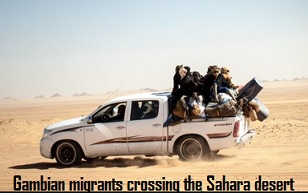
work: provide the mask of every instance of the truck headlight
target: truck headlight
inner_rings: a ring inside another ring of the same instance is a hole
[[[41,138],[44,138],[48,136],[52,133],[52,131],[45,128],[43,132],[43,137]]]

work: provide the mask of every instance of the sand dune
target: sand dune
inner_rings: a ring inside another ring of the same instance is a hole
[[[58,166],[55,161],[41,157],[39,151],[39,143],[44,127],[52,123],[65,119],[88,114],[105,101],[116,96],[131,92],[119,92],[100,95],[73,97],[58,97],[12,101],[4,100],[0,101],[0,126],[1,164],[0,191],[13,190],[13,175],[21,175],[23,180],[39,180],[41,175],[49,177],[53,180],[79,180],[82,176],[84,180],[101,181],[109,181],[113,179],[124,182],[123,191],[128,181],[133,180],[142,181],[161,180],[182,181],[190,175],[195,180],[202,181],[202,190],[207,191],[207,175],[214,175],[216,179],[221,180],[224,174],[228,180],[247,180],[255,182],[260,174],[264,180],[285,181],[294,180],[294,190],[308,190],[308,130],[308,80],[295,80],[293,81],[284,81],[264,82],[264,88],[257,97],[270,109],[270,116],[263,122],[254,121],[251,126],[257,129],[257,136],[250,144],[242,149],[232,149],[222,150],[215,159],[207,161],[181,162],[176,156],[170,157],[157,156],[153,157],[135,156],[109,157],[104,160],[96,160],[92,162],[84,162],[76,167],[66,168]],[[182,182],[180,190],[184,189]]]

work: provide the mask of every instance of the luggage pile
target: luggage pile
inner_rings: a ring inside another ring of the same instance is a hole
[[[218,102],[211,102],[205,106],[205,113],[210,117],[221,117],[234,116],[239,113],[243,112],[244,116],[251,119],[252,122],[257,120],[261,122],[267,118],[269,114],[269,110],[262,102],[262,101],[256,98],[259,93],[263,88],[261,81],[256,78],[253,78],[242,88],[238,94],[234,93],[235,97],[235,100],[231,98],[231,97],[224,93],[218,93]]]
[[[194,80],[193,76],[189,82],[194,82],[193,86],[200,88],[197,93],[194,91],[187,94],[186,95],[184,91],[177,99],[172,110],[173,117],[177,120],[181,119],[188,120],[199,118],[204,118],[206,119],[214,117],[224,117],[235,116],[241,114],[248,118],[252,121],[264,121],[268,117],[269,113],[268,109],[257,96],[263,88],[262,83],[259,79],[255,78],[251,79],[248,83],[241,87],[237,86],[227,86],[225,90],[222,90],[221,87],[217,87],[217,78],[211,86],[210,93],[203,92],[204,87],[206,84],[204,77],[200,77]],[[213,68],[210,70],[210,65],[208,73],[206,76],[213,72]],[[207,98],[206,96],[211,96]]]

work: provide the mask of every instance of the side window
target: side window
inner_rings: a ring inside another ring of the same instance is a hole
[[[92,119],[93,123],[100,123],[109,122],[124,121],[126,107],[126,103],[115,103],[104,107],[94,115]]]
[[[157,117],[159,109],[159,101],[155,100],[146,100],[144,101],[132,101],[132,108],[130,120],[151,119]]]
[[[142,101],[132,101],[132,106],[131,111],[130,120],[137,120],[141,119],[142,113]]]

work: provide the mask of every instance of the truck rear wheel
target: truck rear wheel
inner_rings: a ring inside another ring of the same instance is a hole
[[[80,163],[82,158],[82,154],[81,150],[79,146],[76,142],[70,141],[61,141],[57,146],[55,152],[55,157],[58,164],[66,166],[71,166]]]
[[[210,152],[207,144],[205,140],[198,136],[186,136],[188,137],[183,137],[177,144],[177,153],[180,159],[181,160],[186,161],[190,161],[202,159],[207,159],[209,156]]]

